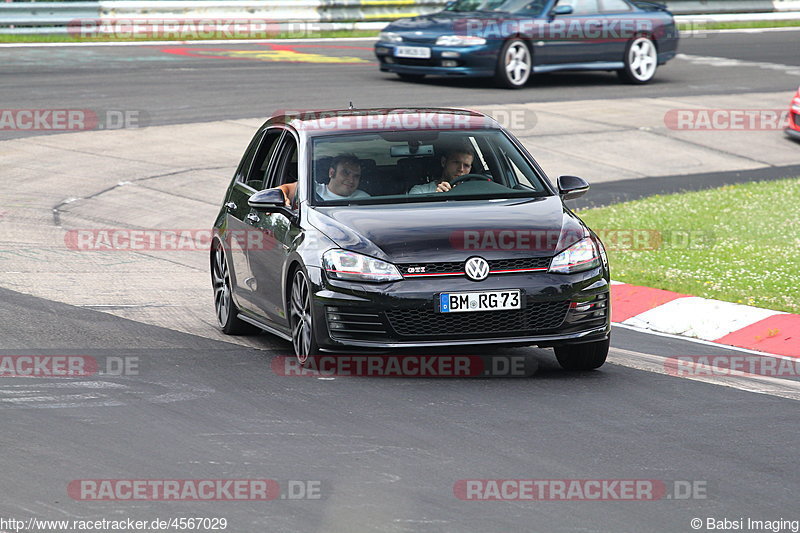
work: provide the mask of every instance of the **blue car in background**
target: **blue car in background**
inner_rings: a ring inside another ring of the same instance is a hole
[[[624,81],[636,84],[646,83],[653,79],[657,68],[676,55],[679,37],[673,16],[664,5],[653,2],[618,0],[455,0],[439,13],[398,20],[386,26],[374,48],[382,71],[393,72],[407,80],[418,80],[427,75],[494,77],[498,85],[509,88],[523,88],[532,74],[563,70],[595,70],[616,71]]]

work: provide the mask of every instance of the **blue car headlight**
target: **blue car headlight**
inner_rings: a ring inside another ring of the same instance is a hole
[[[331,249],[324,253],[322,259],[323,267],[328,275],[334,279],[375,282],[398,281],[403,279],[395,265],[378,259],[341,249]]]
[[[481,37],[461,35],[445,35],[437,38],[436,45],[443,46],[471,46],[482,45],[486,43],[486,39]]]
[[[600,257],[596,247],[592,239],[587,237],[575,243],[554,257],[551,262],[549,272],[554,273],[563,273],[567,274],[585,271],[598,267],[600,264]]]
[[[403,41],[402,37],[399,34],[391,32],[380,32],[379,37],[379,41],[386,42],[395,43],[399,43]]]

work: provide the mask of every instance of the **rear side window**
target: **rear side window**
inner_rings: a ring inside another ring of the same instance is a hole
[[[632,7],[624,0],[601,0],[602,10],[606,13],[612,13],[627,12],[632,11]]]
[[[272,159],[279,144],[278,142],[284,130],[268,130],[258,148],[246,179],[246,184],[256,190],[261,190],[264,186],[265,182],[269,177],[269,166]]]
[[[560,6],[573,6],[573,15],[589,15],[598,14],[599,12],[598,0],[560,0],[557,5]]]

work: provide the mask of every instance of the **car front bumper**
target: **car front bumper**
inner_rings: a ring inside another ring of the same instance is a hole
[[[380,71],[402,74],[477,77],[494,76],[499,44],[492,42],[478,46],[461,47],[441,46],[412,43],[396,44],[392,43],[378,42],[375,46],[375,53],[380,65]],[[395,57],[395,51],[398,46],[411,46],[429,48],[432,56],[428,59],[412,59]]]
[[[409,279],[381,285],[330,280],[320,269],[309,269],[309,276],[313,286],[313,314],[317,344],[324,349],[340,351],[346,347],[379,348],[408,348],[498,344],[552,346],[605,340],[610,332],[610,284],[602,269],[598,268],[587,272],[568,275],[540,273],[493,275],[478,284],[463,277],[424,279]],[[437,307],[439,293],[504,290],[521,289],[523,309],[510,311],[486,311],[459,313],[439,313]]]
[[[786,135],[793,139],[800,140],[800,113],[796,112],[793,107],[790,111],[789,120],[789,124],[785,131]]]

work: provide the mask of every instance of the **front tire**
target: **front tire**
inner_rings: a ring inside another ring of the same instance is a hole
[[[309,357],[319,354],[319,347],[316,342],[313,314],[311,304],[311,295],[310,284],[306,275],[302,268],[298,268],[293,277],[290,295],[290,322],[294,352],[300,365],[305,365]]]
[[[605,363],[609,349],[610,343],[610,337],[605,340],[588,343],[571,345],[560,346],[554,348],[555,354],[559,364],[564,370],[574,370],[581,371],[592,370],[600,367]]]
[[[257,333],[260,329],[238,318],[239,311],[233,300],[231,277],[223,247],[217,240],[212,249],[212,263],[211,268],[212,284],[217,322],[221,330],[227,335],[243,335]]]
[[[532,57],[530,50],[523,40],[517,39],[511,39],[504,44],[498,57],[498,62],[496,67],[495,80],[498,86],[513,89],[518,89],[523,87],[528,81],[533,70]]]
[[[649,37],[641,36],[630,41],[626,47],[624,59],[625,68],[617,71],[618,75],[623,82],[634,84],[645,84],[652,80],[655,75],[657,67],[657,49],[655,44]]]

